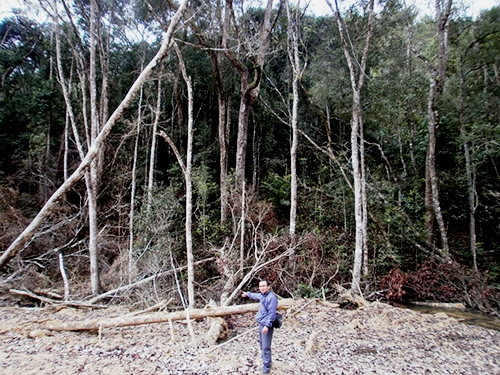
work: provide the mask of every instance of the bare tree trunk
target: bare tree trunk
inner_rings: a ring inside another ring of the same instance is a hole
[[[192,160],[193,136],[194,132],[193,125],[193,96],[191,78],[187,76],[184,64],[183,66],[183,75],[188,88],[188,138],[186,164],[186,224],[186,247],[188,271],[188,294],[189,308],[194,308],[195,301],[194,294],[194,266],[192,238],[192,178],[191,174],[192,168]]]
[[[64,289],[64,301],[68,301],[69,299],[70,294],[70,290],[68,278],[65,270],[63,253],[62,252],[58,254],[60,272],[63,279]]]
[[[242,85],[240,106],[238,116],[238,130],[237,134],[236,157],[235,178],[236,186],[243,192],[242,184],[245,177],[246,155],[246,151],[248,132],[248,128],[249,114],[253,101],[249,95],[247,96],[246,89],[248,85],[248,72],[246,72],[241,74],[241,83]]]
[[[227,220],[229,208],[228,199],[228,188],[227,184],[228,164],[228,144],[231,119],[231,112],[232,94],[234,87],[232,84],[230,88],[226,89],[220,72],[220,67],[223,56],[223,52],[219,51],[215,52],[211,49],[208,50],[212,65],[212,69],[214,77],[216,83],[218,103],[218,134],[220,155],[219,159],[220,169],[220,189],[221,213],[220,222],[223,223]],[[199,36],[203,44],[208,45],[201,36]]]
[[[71,124],[75,141],[80,158],[83,162],[85,155],[78,131],[73,109],[70,98],[70,83],[67,83],[64,75],[61,60],[59,26],[57,26],[56,29],[56,59],[59,79],[66,105],[67,116]],[[96,235],[94,235],[96,230],[92,225],[96,223],[95,206],[92,205],[92,202],[96,203],[94,191],[92,187],[92,169],[85,171],[85,181],[87,190],[89,211],[89,227],[90,231],[89,240],[89,250],[96,247]],[[54,22],[58,25],[58,21],[57,4],[54,3]],[[93,293],[97,293],[99,288],[95,292],[94,278],[92,277],[93,273],[91,272],[91,281]],[[96,267],[97,263],[98,262],[91,257],[91,271]],[[87,138],[87,144],[90,142]],[[78,55],[74,57],[78,59]],[[68,179],[66,175],[65,181]],[[83,81],[81,86],[84,86]],[[83,118],[86,118],[85,113]]]
[[[135,207],[136,185],[137,165],[139,146],[139,141],[140,131],[142,120],[142,109],[143,91],[143,87],[141,87],[140,91],[138,107],[138,112],[136,128],[136,134],[134,150],[131,180],[131,192],[129,214],[129,241],[128,274],[128,281],[131,285],[133,279],[134,271],[134,254],[133,250],[134,240],[134,229]]]
[[[361,276],[361,269],[363,261],[363,253],[365,238],[363,237],[365,232],[363,226],[364,222],[363,215],[364,209],[363,209],[362,186],[363,181],[362,180],[361,166],[359,158],[359,119],[358,114],[361,109],[355,106],[353,110],[353,117],[351,121],[351,153],[353,172],[354,191],[355,201],[354,210],[356,227],[355,236],[355,247],[353,271],[353,278],[351,288],[352,292],[358,292]],[[355,103],[359,103],[359,100],[355,100]]]
[[[80,164],[67,180],[56,190],[31,222],[5,251],[0,258],[0,270],[2,270],[9,262],[27,243],[33,236],[40,226],[50,214],[64,194],[84,176],[85,172],[103,144],[113,127],[124,111],[131,103],[142,85],[149,76],[154,68],[166,57],[172,38],[174,30],[181,18],[187,6],[187,0],[184,0],[171,20],[168,30],[165,32],[163,41],[160,48],[157,53],[135,81],[124,98],[104,125],[97,137]]]
[[[439,186],[435,163],[437,131],[440,123],[440,113],[439,108],[442,95],[444,88],[446,77],[447,49],[449,16],[451,10],[452,0],[447,0],[444,12],[441,8],[441,4],[442,0],[436,0],[435,7],[435,18],[437,30],[438,45],[437,68],[432,68],[430,80],[430,89],[428,103],[428,113],[429,117],[428,132],[428,141],[426,161],[426,212],[430,212],[429,201],[432,198],[432,208],[440,231],[442,246],[441,256],[446,259],[450,257],[447,232],[440,205],[439,192]],[[432,223],[427,222],[426,227],[430,229]],[[430,220],[431,216],[425,219]]]
[[[84,158],[84,153],[80,143],[73,111],[70,99],[71,85],[73,69],[73,64],[72,66],[69,80],[67,83],[62,68],[60,45],[60,28],[57,16],[57,4],[54,0],[54,11],[53,20],[55,27],[55,37],[56,59],[56,64],[58,77],[62,90],[66,106],[66,116],[64,138],[64,156],[63,167],[64,181],[68,180],[68,164],[69,142],[69,126],[72,128],[81,160]]]
[[[359,142],[360,152],[361,188],[361,199],[362,215],[363,223],[362,221],[363,253],[363,275],[368,277],[369,273],[368,234],[368,206],[366,188],[366,179],[364,137],[364,128],[363,123],[362,114],[360,114],[360,121]],[[360,107],[361,109],[361,102]]]
[[[191,174],[192,166],[192,149],[194,129],[193,128],[193,97],[191,79],[187,74],[181,52],[175,43],[174,45],[179,61],[179,67],[186,84],[188,92],[188,134],[186,162],[185,165],[177,148],[168,136],[162,131],[160,134],[172,148],[177,157],[179,163],[184,174],[186,186],[186,216],[185,220],[186,242],[187,263],[188,275],[187,285],[188,291],[188,307],[193,308],[195,303],[194,294],[194,265],[192,242],[192,178]]]
[[[241,203],[241,210],[240,233],[240,274],[243,275],[244,259],[244,253],[245,233],[245,229],[246,213],[245,208],[246,204],[245,199],[246,198],[245,181],[242,182]]]
[[[191,26],[195,31],[200,44],[204,46],[210,58],[212,67],[212,71],[216,85],[218,105],[218,128],[220,179],[220,195],[221,213],[220,220],[221,224],[227,220],[229,211],[227,178],[228,180],[228,144],[231,121],[231,107],[232,97],[234,90],[234,83],[232,78],[226,73],[225,77],[226,81],[231,81],[225,84],[221,72],[221,68],[225,55],[223,49],[227,39],[227,34],[223,33],[221,43],[214,48],[209,44],[205,38],[205,30],[200,30],[196,24],[192,21]],[[226,21],[229,25],[230,20],[227,16],[223,22],[221,15],[225,5],[218,1],[215,5],[215,13],[219,21],[219,25],[223,30],[227,30]]]
[[[153,124],[151,144],[150,158],[149,167],[148,182],[147,199],[147,211],[149,212],[151,208],[152,197],[152,193],[154,181],[154,176],[156,153],[156,137],[159,120],[161,113],[161,95],[162,87],[161,83],[162,77],[162,67],[161,69],[158,78],[157,103],[155,111],[155,116]]]
[[[294,239],[296,232],[297,198],[297,158],[298,136],[298,105],[299,97],[298,84],[301,78],[301,74],[299,52],[299,24],[300,20],[297,14],[300,9],[300,0],[298,1],[293,20],[288,1],[286,2],[288,23],[290,31],[288,37],[289,43],[288,52],[293,71],[292,88],[293,98],[291,118],[292,134],[292,141],[290,151],[291,177],[291,192],[289,232],[291,239]]]
[[[426,176],[429,180],[426,181],[426,187],[430,188],[430,192],[426,190],[426,203],[429,198],[432,200],[432,205],[433,213],[440,229],[442,244],[442,255],[445,259],[449,257],[449,250],[446,230],[441,210],[439,196],[439,185],[435,165],[436,143],[436,134],[439,121],[438,117],[436,115],[437,110],[434,109],[436,94],[435,90],[436,86],[436,83],[432,77],[430,87],[429,110],[428,141],[426,164],[428,171],[426,171]],[[430,224],[428,226],[430,229]]]
[[[355,205],[354,210],[356,226],[354,262],[353,269],[353,277],[351,287],[352,293],[358,293],[361,279],[361,271],[365,254],[365,264],[368,264],[367,251],[367,211],[365,170],[363,151],[364,153],[363,114],[361,100],[361,92],[364,82],[366,66],[371,39],[373,34],[374,0],[370,0],[368,12],[368,26],[366,34],[366,42],[364,48],[362,57],[360,62],[356,62],[354,57],[355,53],[351,49],[350,45],[347,41],[348,37],[339,9],[337,0],[335,0],[335,10],[329,0],[326,1],[332,11],[336,16],[344,53],[349,68],[353,97],[351,127],[351,155],[353,172]]]
[[[253,156],[252,161],[252,192],[258,192],[259,174],[260,152],[260,148],[259,137],[257,131],[258,124],[254,120],[252,143],[252,152]]]
[[[110,48],[110,42],[111,34],[110,30],[111,26],[103,32],[101,23],[98,23],[97,28],[98,42],[101,71],[102,76],[100,97],[99,118],[99,123],[103,124],[107,121],[109,114],[109,96],[108,92],[109,86],[109,70]],[[110,11],[111,13],[110,17],[114,18],[114,7]],[[98,159],[102,162],[102,157]]]
[[[500,87],[500,77],[498,65],[495,61],[492,66],[493,66],[494,74],[495,74],[496,82],[497,87]]]
[[[66,181],[68,177],[68,163],[69,141],[69,114],[67,108],[66,110],[65,128],[64,133],[64,145],[63,166],[63,180]]]
[[[477,253],[476,230],[476,223],[475,214],[477,206],[477,198],[475,184],[475,169],[473,163],[471,159],[471,154],[467,140],[467,136],[464,124],[461,127],[461,135],[463,139],[463,143],[466,166],[466,170],[468,185],[469,216],[469,227],[470,247],[471,253],[473,257],[473,266],[476,271],[478,270],[477,261]]]
[[[434,236],[434,227],[435,215],[433,202],[432,195],[432,189],[430,173],[429,159],[430,158],[426,157],[425,180],[425,206],[426,214],[425,218],[426,236],[426,241],[428,245],[432,247],[433,240]],[[427,149],[427,155],[429,152]]]
[[[176,78],[174,82],[174,90],[175,108],[174,110],[177,116],[177,124],[179,137],[181,141],[179,142],[178,146],[180,154],[184,153],[184,146],[182,141],[184,136],[183,132],[184,130],[185,123],[184,119],[183,104],[182,96],[180,91],[179,84],[180,84],[182,75],[181,69],[179,66],[179,70],[177,74]]]
[[[218,131],[220,155],[220,187],[221,213],[220,222],[223,223],[227,220],[228,212],[228,188],[227,184],[228,162],[228,143],[230,124],[230,113],[231,101],[230,96],[227,101],[225,101],[222,93],[218,92],[219,114],[219,122]]]
[[[98,170],[99,158],[95,157],[90,164],[90,183],[88,186],[88,205],[89,227],[89,245],[90,273],[92,293],[96,295],[100,292],[98,249],[97,237],[98,233],[97,212]],[[93,144],[100,130],[97,104],[96,71],[97,62],[96,55],[96,29],[97,5],[95,0],[91,0],[90,5],[90,55],[89,68],[90,98],[91,120],[91,125],[90,144]]]

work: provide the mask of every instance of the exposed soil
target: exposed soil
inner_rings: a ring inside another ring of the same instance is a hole
[[[376,302],[365,307],[351,311],[340,309],[331,304],[319,301],[298,300],[295,308],[285,313],[284,327],[275,330],[273,342],[273,374],[500,374],[500,332],[462,323],[443,314],[426,315]],[[260,354],[258,348],[258,334],[256,330],[240,335],[255,326],[253,314],[235,315],[227,319],[231,340],[210,347],[202,341],[209,325],[205,319],[193,323],[198,348],[194,347],[185,322],[173,322],[173,341],[169,323],[163,323],[121,328],[105,328],[100,335],[95,332],[52,332],[44,329],[44,322],[51,320],[82,320],[100,316],[111,317],[129,313],[121,307],[98,310],[65,308],[57,311],[53,308],[0,308],[0,372],[4,375],[57,374],[260,374]]]

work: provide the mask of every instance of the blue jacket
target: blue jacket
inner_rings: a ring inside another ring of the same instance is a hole
[[[257,322],[261,325],[269,327],[272,327],[272,324],[276,317],[276,313],[278,302],[277,298],[273,292],[269,291],[266,294],[249,292],[245,292],[250,299],[260,301],[260,307],[257,313],[256,318]]]

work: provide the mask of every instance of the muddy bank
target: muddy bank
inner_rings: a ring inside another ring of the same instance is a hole
[[[465,325],[443,313],[423,315],[410,310],[397,308],[377,302],[353,311],[345,311],[325,302],[298,300],[296,305],[286,313],[283,328],[276,330],[273,342],[273,374],[500,374],[500,332],[475,326]],[[209,325],[205,319],[192,323],[198,347],[194,347],[185,322],[164,323],[122,328],[104,328],[101,334],[89,332],[52,332],[45,329],[44,323],[50,320],[80,320],[102,316],[119,316],[129,312],[123,309],[91,310],[66,308],[58,311],[50,309],[2,308],[0,312],[0,372],[5,375],[18,374],[200,374],[260,374],[260,358],[257,332],[249,329],[254,328],[253,314],[234,315],[226,319],[233,339],[215,347],[206,346],[203,339]]]

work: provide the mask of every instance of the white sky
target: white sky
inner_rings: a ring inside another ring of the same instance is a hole
[[[463,4],[467,15],[477,16],[481,10],[489,9],[495,6],[500,6],[500,0],[453,0],[454,5]],[[331,12],[325,0],[300,0],[302,6],[306,4],[310,1],[310,8],[312,12],[318,15],[326,14],[330,14]],[[423,13],[434,15],[434,8],[435,0],[406,0],[407,4],[410,5],[418,4]],[[356,0],[339,0],[339,5],[343,2],[351,3]],[[296,3],[298,0],[290,0]],[[331,0],[332,6],[335,0]]]
[[[500,0],[454,0],[455,5],[461,2],[465,5],[465,8],[468,15],[477,16],[482,9],[489,9],[495,6],[500,6]],[[0,19],[7,17],[12,14],[10,10],[14,7],[23,8],[22,3],[23,0],[0,0]],[[310,7],[311,11],[318,15],[325,14],[330,14],[331,12],[324,0],[300,0],[302,6],[310,1]],[[407,4],[421,4],[420,7],[424,12],[430,15],[433,15],[433,8],[434,0],[407,0]],[[36,12],[37,6],[37,1],[35,0],[30,7],[30,10]],[[348,1],[349,2],[354,0],[339,0],[340,3]],[[296,2],[299,0],[290,0]],[[333,0],[330,1],[333,5]]]

